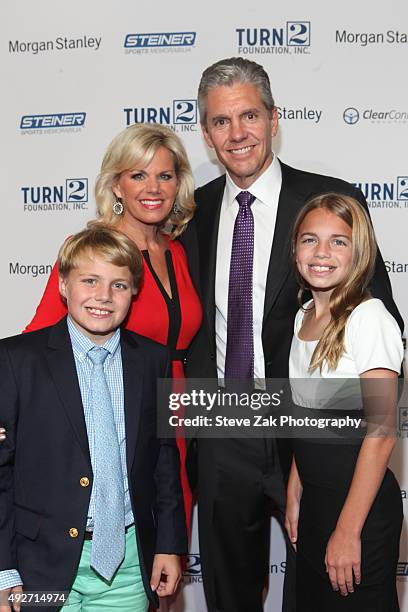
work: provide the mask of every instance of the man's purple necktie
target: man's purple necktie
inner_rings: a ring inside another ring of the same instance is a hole
[[[246,191],[241,191],[236,198],[239,204],[239,210],[235,222],[233,236],[230,267],[228,301],[227,338],[227,344],[225,366],[225,379],[253,379],[254,371],[253,313],[253,268],[254,246],[254,221],[251,206],[256,198],[250,193]]]

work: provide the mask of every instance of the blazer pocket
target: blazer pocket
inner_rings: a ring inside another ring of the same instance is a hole
[[[41,516],[35,512],[23,507],[15,506],[15,528],[16,532],[28,538],[28,539],[35,540],[38,534],[40,528]]]

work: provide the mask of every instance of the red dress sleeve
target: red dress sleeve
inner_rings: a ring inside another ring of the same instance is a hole
[[[55,262],[44,292],[35,314],[32,320],[23,331],[26,332],[31,332],[54,324],[61,320],[67,313],[67,308],[60,295],[58,285],[58,266]]]

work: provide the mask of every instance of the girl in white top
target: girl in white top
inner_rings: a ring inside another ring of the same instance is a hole
[[[301,291],[309,289],[314,297],[297,312],[290,356],[290,378],[360,378],[364,407],[367,408],[367,379],[377,379],[376,384],[387,385],[388,435],[366,436],[359,446],[312,444],[295,440],[294,457],[288,486],[286,526],[291,542],[298,548],[299,576],[297,587],[297,611],[358,610],[389,612],[399,610],[395,582],[402,514],[399,488],[387,465],[396,440],[389,423],[394,419],[397,400],[397,380],[403,356],[400,328],[380,300],[371,298],[368,287],[374,269],[377,248],[371,222],[360,204],[350,197],[334,194],[325,194],[315,198],[304,207],[294,225],[293,250]],[[387,542],[375,542],[377,529],[385,530]],[[314,408],[307,403],[296,398],[296,403]],[[383,558],[377,552],[382,546]]]

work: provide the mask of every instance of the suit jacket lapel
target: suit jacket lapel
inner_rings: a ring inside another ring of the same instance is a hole
[[[52,377],[68,420],[72,427],[82,451],[90,463],[90,457],[88,440],[84,413],[81,395],[73,352],[66,321],[66,317],[54,326],[50,328],[47,355],[46,355],[49,368]]]
[[[273,241],[268,269],[266,286],[263,318],[264,322],[275,301],[282,286],[288,275],[294,273],[291,261],[292,256],[291,251],[291,240],[293,225],[298,212],[303,205],[304,201],[304,197],[297,192],[296,185],[295,171],[281,162],[282,173],[282,185],[279,200]]]
[[[212,187],[211,191],[206,192],[204,196],[206,202],[199,206],[198,212],[197,229],[197,233],[199,245],[200,261],[200,271],[201,291],[203,303],[203,308],[206,315],[211,340],[215,351],[215,287],[216,265],[217,248],[219,221],[224,190],[225,184],[225,176],[222,176]]]
[[[128,475],[130,472],[133,462],[140,425],[140,420],[142,407],[141,402],[143,386],[144,364],[143,359],[140,353],[137,349],[138,345],[136,340],[125,330],[121,330],[121,347],[124,389],[124,403],[127,459]]]

